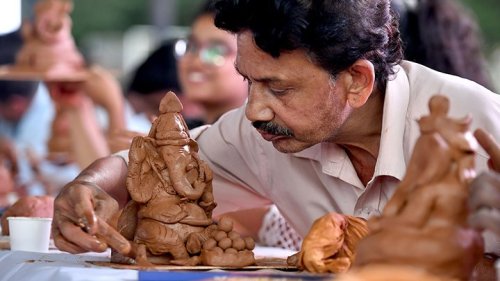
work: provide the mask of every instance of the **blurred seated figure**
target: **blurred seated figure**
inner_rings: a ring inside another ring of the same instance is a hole
[[[1,217],[1,223],[2,235],[9,235],[9,228],[8,224],[7,217],[44,217],[51,218],[53,217],[54,201],[54,197],[50,196],[26,196],[19,199],[16,203],[11,206],[5,211]]]
[[[78,171],[75,167],[57,165],[44,160],[47,153],[47,143],[51,130],[51,125],[54,114],[54,107],[44,86],[37,81],[12,81],[0,80],[0,136],[12,144],[12,152],[17,160],[18,172],[15,179],[16,183],[25,193],[35,195],[48,194],[49,185],[62,186],[65,182],[77,175]]]
[[[441,72],[463,77],[476,82],[492,90],[491,79],[486,67],[486,62],[482,52],[480,29],[473,14],[457,0],[418,0],[414,1],[402,0],[392,0],[392,8],[400,17],[400,31],[404,46],[404,53],[405,59],[419,63]]]
[[[64,162],[74,162],[82,169],[98,158],[109,155],[110,151],[105,137],[112,132],[124,130],[125,126],[124,100],[121,88],[116,78],[107,70],[99,66],[92,66],[87,69],[86,79],[80,82],[62,81],[53,81],[47,83],[51,97],[56,107],[56,114],[52,126],[52,134],[48,144],[51,158]],[[102,109],[107,116],[107,126],[98,120],[97,109]]]

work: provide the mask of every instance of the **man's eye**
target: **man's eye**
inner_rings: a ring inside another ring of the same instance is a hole
[[[281,89],[269,88],[269,91],[274,95],[283,95],[287,93],[289,89]]]

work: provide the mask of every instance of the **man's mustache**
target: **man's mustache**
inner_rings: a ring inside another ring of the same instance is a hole
[[[251,123],[255,128],[261,131],[263,131],[269,134],[276,135],[291,137],[293,137],[293,131],[287,128],[278,125],[272,122],[268,121],[269,122],[259,121],[255,121]]]

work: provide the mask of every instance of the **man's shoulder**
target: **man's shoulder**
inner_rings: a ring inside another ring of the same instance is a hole
[[[425,107],[431,96],[438,94],[445,95],[450,99],[451,109],[464,107],[470,109],[475,106],[479,107],[483,105],[489,107],[500,104],[500,96],[481,85],[473,81],[456,76],[443,73],[413,62],[403,61],[400,66],[406,74],[408,78],[410,93],[410,106],[422,103]]]
[[[455,90],[458,92],[469,92],[467,91],[479,92],[492,93],[490,90],[475,82],[458,76],[437,71],[426,66],[410,61],[402,61],[400,65],[402,69],[408,77],[410,83],[410,87],[412,90],[425,89],[441,89],[445,90],[450,89]]]

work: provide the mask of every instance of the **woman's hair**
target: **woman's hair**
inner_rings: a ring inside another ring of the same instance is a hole
[[[482,54],[480,30],[474,17],[469,11],[456,0],[418,0],[415,6],[410,6],[403,0],[392,0],[392,7],[400,16],[400,26],[401,36],[404,43],[404,55],[406,59],[419,63],[442,72],[459,76],[472,80],[487,87],[492,88],[490,78],[486,68],[486,63]]]
[[[250,30],[258,47],[273,57],[278,57],[283,52],[299,49],[305,50],[315,63],[326,70],[334,76],[351,66],[357,59],[366,59],[372,62],[375,68],[377,84],[380,89],[384,89],[386,82],[393,71],[393,66],[399,63],[402,58],[402,49],[399,36],[398,21],[391,12],[389,0],[229,0],[218,0],[215,4],[216,13],[215,24],[221,28],[236,33]]]
[[[152,94],[161,91],[173,91],[179,94],[181,93],[180,87],[178,79],[175,52],[174,52],[176,40],[172,40],[165,41],[147,57],[147,59],[140,64],[134,73],[131,81],[128,87],[128,93],[133,92],[137,94],[146,95]]]
[[[191,22],[193,22],[200,17],[206,15],[215,15],[216,11],[214,5],[215,4],[214,0],[205,0],[200,6],[197,12],[195,13],[193,18]]]

